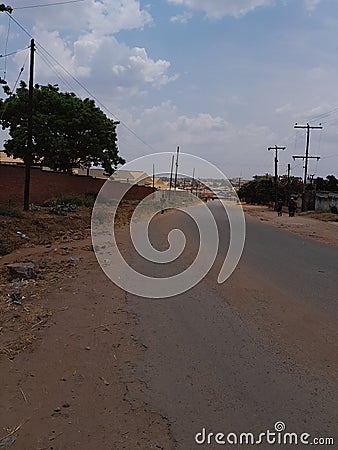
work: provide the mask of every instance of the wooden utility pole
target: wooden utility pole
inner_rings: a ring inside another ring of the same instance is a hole
[[[280,147],[276,145],[273,147],[268,147],[268,151],[273,150],[275,150],[274,167],[275,174],[274,174],[275,194],[275,211],[277,207],[278,193],[278,151],[280,150],[284,150],[287,148],[285,147]]]
[[[306,137],[306,141],[305,156],[293,156],[293,159],[301,159],[305,160],[304,170],[303,189],[304,193],[305,191],[305,187],[307,182],[308,162],[309,159],[315,159],[319,160],[321,158],[318,156],[309,156],[310,136],[310,130],[313,129],[320,129],[324,128],[321,125],[317,126],[310,126],[308,122],[306,125],[299,125],[296,123],[294,127],[295,128],[300,128],[305,129],[307,130]]]
[[[175,177],[174,186],[175,191],[177,187],[177,183],[178,167],[179,151],[179,146],[177,146],[176,161]]]
[[[30,180],[31,167],[32,161],[32,139],[33,117],[33,87],[34,65],[34,53],[35,49],[34,40],[32,38],[30,46],[30,68],[29,83],[28,106],[28,112],[27,135],[27,145],[26,154],[24,159],[25,165],[25,173],[24,196],[24,211],[28,211],[29,209]]]

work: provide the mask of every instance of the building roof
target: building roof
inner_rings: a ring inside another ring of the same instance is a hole
[[[112,176],[111,178],[116,181],[123,182],[128,182],[134,184],[140,182],[141,182],[146,178],[148,178],[148,174],[146,172],[142,171],[131,171],[120,169],[122,170],[117,170]]]

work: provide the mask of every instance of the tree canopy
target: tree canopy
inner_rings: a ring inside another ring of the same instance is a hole
[[[40,162],[44,165],[54,170],[70,172],[77,167],[89,167],[93,165],[101,165],[108,174],[112,174],[118,165],[126,162],[119,156],[117,144],[116,122],[109,118],[96,106],[94,101],[87,98],[83,100],[77,97],[74,93],[60,92],[58,86],[49,84],[45,86],[35,84],[33,92],[33,130],[32,163]],[[10,137],[4,144],[5,151],[8,156],[19,157],[25,159],[27,155],[28,94],[28,87],[22,80],[20,86],[15,93],[9,95],[5,100],[1,100],[0,123],[3,129],[8,129]]]
[[[328,175],[325,180],[321,177],[317,177],[311,185],[311,187],[317,189],[315,190],[329,191],[338,192],[338,179],[333,175]]]
[[[239,189],[238,194],[239,197],[249,203],[265,204],[272,201],[275,201],[275,193],[274,176],[267,174],[260,176],[256,175],[253,180],[245,184]],[[303,184],[301,179],[297,177],[290,177],[289,182],[286,176],[281,176],[278,183],[277,194],[283,201],[287,201],[289,194],[294,194],[301,193],[303,189]]]

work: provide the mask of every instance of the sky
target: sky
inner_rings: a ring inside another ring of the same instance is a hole
[[[310,154],[322,158],[310,160],[308,173],[315,176],[338,175],[338,0],[89,0],[39,7],[62,0],[9,0],[5,3],[13,7],[12,15],[0,12],[0,74],[13,90],[22,65],[24,69],[20,78],[28,82],[29,66],[29,45],[31,37],[35,38],[36,48],[34,82],[41,84],[58,84],[62,91],[71,91],[82,98],[91,97],[110,118],[121,121],[117,128],[119,152],[127,161],[152,153],[181,151],[203,158],[215,165],[229,178],[240,177],[245,179],[274,171],[274,152],[266,150],[272,146],[285,146],[287,150],[279,152],[279,175],[287,174],[287,164],[291,163],[291,175],[303,177],[303,161],[292,156],[305,154],[305,129],[294,129],[294,124],[318,126],[322,122],[323,129],[311,130]],[[7,136],[1,131],[0,147]]]

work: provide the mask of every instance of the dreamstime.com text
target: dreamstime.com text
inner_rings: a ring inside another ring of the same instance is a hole
[[[258,433],[246,432],[239,433],[231,432],[226,433],[216,432],[218,433],[209,432],[204,428],[195,435],[195,443],[201,445],[239,445],[277,445],[281,446],[286,445],[334,445],[334,437],[313,437],[307,432],[300,433],[284,431],[286,430],[285,422],[277,421],[274,425],[274,431],[266,430],[263,432]]]

